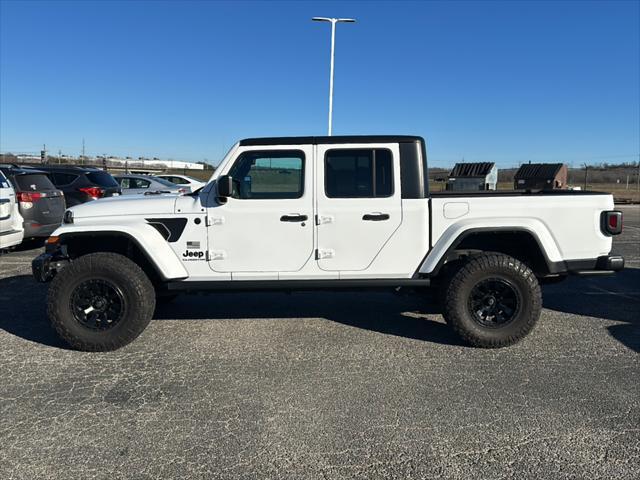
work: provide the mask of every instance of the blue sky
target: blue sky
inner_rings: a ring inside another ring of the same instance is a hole
[[[78,155],[84,136],[88,154],[132,155],[218,162],[224,151],[240,137],[326,134],[329,61],[329,25],[310,21],[311,16],[352,16],[358,23],[338,25],[334,109],[334,134],[416,134],[425,136],[431,165],[448,166],[464,157],[466,161],[496,161],[503,167],[526,161],[564,161],[572,164],[637,160],[640,149],[640,3],[636,1],[504,2],[322,2],[90,1],[0,1],[0,151],[37,152],[45,142],[50,151]]]

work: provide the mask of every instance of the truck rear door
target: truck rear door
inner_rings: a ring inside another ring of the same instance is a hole
[[[316,157],[316,212],[317,244],[316,257],[320,269],[327,271],[365,271],[402,222],[402,209],[399,176],[399,150],[397,144],[369,144],[356,145],[318,145]]]

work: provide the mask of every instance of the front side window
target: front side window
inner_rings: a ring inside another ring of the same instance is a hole
[[[150,181],[143,179],[137,178],[133,178],[135,179],[131,179],[132,185],[131,189],[132,188],[141,189],[145,189],[149,188],[150,184]]]
[[[149,181],[143,179],[127,177],[118,179],[118,180],[122,189],[145,189],[149,187],[150,183]]]
[[[53,183],[57,186],[68,185],[74,182],[78,177],[78,175],[68,173],[58,172],[54,172],[50,175],[53,177]]]
[[[393,195],[393,179],[392,156],[391,151],[384,149],[334,149],[327,152],[325,156],[325,191],[328,198],[361,198],[388,197]]]
[[[235,162],[229,173],[233,180],[234,185],[233,192],[233,198],[244,199],[293,199],[302,197],[304,190],[304,152],[296,150],[270,150],[268,151],[252,151],[243,153]]]

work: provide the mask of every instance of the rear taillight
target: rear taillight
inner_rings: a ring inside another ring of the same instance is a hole
[[[102,188],[96,187],[85,187],[83,188],[79,188],[78,190],[82,192],[95,199],[96,199],[100,198],[104,196],[105,192]]]
[[[178,193],[183,194],[188,193],[188,189],[184,188],[179,188],[178,191]]]
[[[29,202],[34,202],[44,197],[45,195],[39,192],[17,192],[16,195],[18,202],[22,202],[25,203]]]
[[[604,233],[611,235],[617,235],[621,233],[623,228],[623,215],[621,211],[606,211],[602,212],[601,223],[601,228]]]

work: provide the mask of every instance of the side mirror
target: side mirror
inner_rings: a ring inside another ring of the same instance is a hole
[[[233,192],[233,178],[228,175],[224,175],[219,177],[217,181],[217,189],[218,197],[226,198],[232,196]]]

